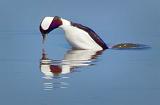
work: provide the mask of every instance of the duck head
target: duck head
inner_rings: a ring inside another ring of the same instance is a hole
[[[54,17],[47,17],[43,18],[43,21],[42,19],[39,29],[40,27],[40,31],[42,35],[43,39],[43,41],[46,37],[48,33],[62,25],[62,21],[60,17],[56,16]]]

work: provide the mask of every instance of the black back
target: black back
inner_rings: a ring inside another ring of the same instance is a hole
[[[88,27],[84,26],[80,24],[71,22],[72,27],[73,26],[81,29],[88,33],[93,40],[99,45],[104,49],[102,50],[107,49],[108,49],[107,45],[105,43],[93,30]]]

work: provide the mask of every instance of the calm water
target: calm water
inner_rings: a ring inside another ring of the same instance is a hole
[[[94,52],[79,50],[70,50],[70,48],[64,40],[63,35],[57,36],[50,35],[44,46],[43,44],[42,46],[40,34],[36,33],[1,33],[0,38],[1,42],[0,69],[0,81],[1,85],[0,92],[1,103],[7,105],[11,104],[20,105],[67,105],[65,104],[80,105],[84,104],[93,105],[105,104],[118,105],[141,105],[143,104],[148,105],[160,103],[159,99],[160,95],[160,85],[159,56],[160,50],[158,43],[160,37],[152,37],[150,40],[150,44],[147,40],[142,42],[149,45],[153,47],[149,49],[139,50],[116,50],[110,49],[103,52]]]
[[[107,0],[102,2],[90,1],[76,1],[71,0],[71,2],[59,0],[54,2],[50,0],[44,1],[33,1],[29,0],[25,1],[15,0],[14,1],[2,0],[0,3],[0,9],[1,13],[0,26],[0,105],[79,105],[160,105],[160,45],[160,13],[159,0],[136,0],[132,1],[124,0],[120,1],[116,0],[111,1]],[[38,29],[40,21],[44,16],[53,16],[58,15],[63,17],[88,26],[95,30],[110,47],[119,43],[128,43],[126,42],[144,44],[149,46],[152,48],[146,49],[119,50],[111,49],[106,50],[103,52],[95,52],[84,50],[71,50],[70,47],[64,38],[62,30],[56,30],[50,33],[44,45],[42,43],[42,38]]]

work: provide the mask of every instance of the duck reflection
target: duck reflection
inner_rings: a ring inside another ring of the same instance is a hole
[[[58,60],[50,59],[47,55],[47,54],[43,48],[42,55],[40,62],[40,67],[41,71],[44,75],[45,80],[55,79],[57,80],[69,78],[70,77],[65,77],[67,76],[63,74],[73,73],[72,72],[76,71],[76,68],[82,68],[82,67],[94,65],[95,62],[98,56],[102,54],[102,51],[83,50],[71,50],[67,51],[62,60]],[[46,89],[47,86],[47,91],[49,87],[49,90],[56,87],[59,88],[66,88],[68,84],[69,83],[67,83],[60,81],[56,81],[58,82],[51,83],[45,82],[44,84]]]

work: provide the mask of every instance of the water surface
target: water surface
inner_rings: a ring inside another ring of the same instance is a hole
[[[160,91],[159,76],[160,72],[159,71],[159,46],[157,45],[159,37],[152,39],[151,49],[137,50],[120,50],[108,49],[103,52],[99,53],[87,51],[77,51],[71,50],[63,38],[63,35],[54,38],[58,41],[52,41],[55,39],[51,37],[48,39],[45,45],[42,45],[40,34],[34,33],[27,34],[25,33],[1,33],[0,38],[1,53],[0,58],[0,65],[1,70],[0,72],[1,90],[0,88],[1,96],[1,103],[10,104],[37,105],[49,105],[53,103],[58,105],[73,104],[71,105],[91,104],[95,105],[102,104],[121,104],[125,105],[132,104],[144,104],[149,105],[153,103],[155,104],[159,102]],[[51,71],[47,71],[47,65],[50,65],[49,69],[53,69]],[[44,52],[44,47],[46,48]],[[148,43],[146,40],[146,44]]]

